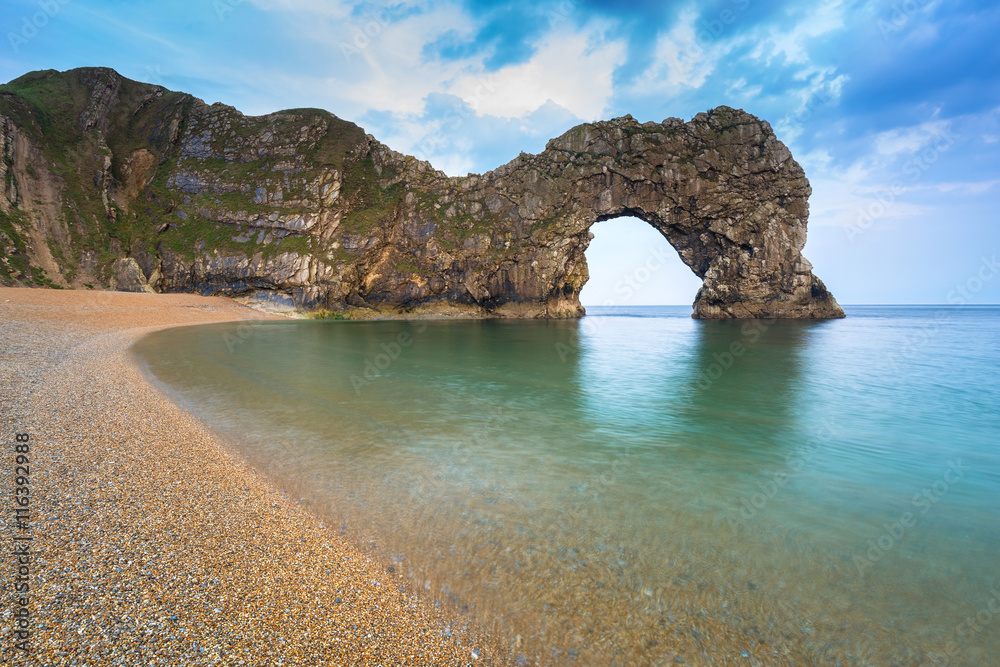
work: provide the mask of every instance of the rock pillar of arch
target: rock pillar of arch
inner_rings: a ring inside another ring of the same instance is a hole
[[[589,277],[584,253],[592,236],[589,229],[596,222],[622,216],[637,216],[659,230],[703,283],[694,300],[694,318],[838,318],[845,314],[800,251],[805,244],[810,186],[803,170],[767,123],[741,110],[720,107],[686,122],[676,119],[641,124],[629,117],[582,125],[549,142],[542,154],[521,156],[504,167],[475,178],[475,194],[498,201],[512,227],[530,232],[532,246],[515,260],[497,268],[481,286],[498,313],[512,312],[527,303],[544,304],[544,316],[582,315],[578,295]]]

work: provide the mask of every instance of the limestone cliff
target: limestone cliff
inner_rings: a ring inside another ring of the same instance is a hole
[[[228,294],[290,304],[301,309],[443,312],[506,317],[575,317],[583,313],[577,296],[588,277],[585,255],[594,222],[625,215],[642,218],[661,232],[703,282],[693,306],[696,318],[781,317],[813,318],[842,317],[843,312],[803,257],[810,187],[803,171],[766,123],[744,112],[723,106],[685,122],[675,118],[641,124],[628,116],[574,127],[537,155],[524,154],[487,174],[449,177],[422,161],[392,151],[356,126],[321,110],[299,109],[250,118],[222,104],[208,105],[192,96],[125,79],[110,69],[88,68],[64,72],[34,72],[0,87],[0,178],[0,283]]]

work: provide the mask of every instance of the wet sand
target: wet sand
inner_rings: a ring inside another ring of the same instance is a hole
[[[387,571],[322,524],[322,520],[277,488],[145,380],[128,352],[132,342],[149,332],[174,326],[270,317],[223,299],[193,296],[0,288],[0,413],[6,477],[14,474],[14,433],[30,434],[30,532],[17,529],[13,519],[13,496],[4,493],[4,553],[10,554],[14,536],[31,536],[29,654],[17,650],[10,578],[15,576],[13,559],[5,556],[4,604],[0,626],[0,660],[11,665],[455,665],[492,663],[488,642],[457,626],[432,603],[409,592],[400,573]]]

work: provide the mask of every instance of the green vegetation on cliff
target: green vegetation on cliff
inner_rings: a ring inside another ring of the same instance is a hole
[[[46,261],[60,272],[63,282],[80,286],[85,279],[107,284],[114,275],[111,265],[120,258],[139,254],[158,263],[163,248],[192,261],[198,254],[219,251],[249,257],[259,253],[266,257],[286,252],[312,252],[314,244],[294,229],[270,235],[249,228],[259,218],[293,219],[313,211],[320,196],[309,187],[331,169],[342,172],[349,156],[366,139],[362,129],[319,109],[298,109],[252,118],[222,104],[206,106],[193,96],[126,79],[107,69],[87,68],[60,73],[52,70],[29,73],[0,87],[0,117],[7,118],[31,153],[15,161],[14,133],[3,143],[9,211],[0,214],[0,284],[39,284],[38,271]],[[370,161],[355,195],[357,203],[370,208],[363,231],[369,231],[399,200],[394,190],[381,188]],[[48,226],[51,237],[45,249],[28,249],[20,230],[33,224]],[[270,190],[270,201],[261,201],[259,189]],[[88,266],[80,266],[83,257],[92,258]]]
[[[802,170],[768,125],[741,110],[720,107],[686,122],[639,123],[630,116],[573,127],[536,155],[524,154],[486,174],[451,178],[418,159],[391,151],[357,126],[318,109],[294,109],[251,118],[228,106],[126,79],[109,69],[87,68],[63,72],[33,72],[0,87],[0,283],[234,294],[293,303],[300,308],[333,312],[454,308],[511,316],[575,317],[583,313],[577,298],[587,275],[585,252],[592,223],[624,215],[640,217],[665,235],[704,283],[694,313],[702,317],[829,317],[843,314],[802,257],[810,188]]]

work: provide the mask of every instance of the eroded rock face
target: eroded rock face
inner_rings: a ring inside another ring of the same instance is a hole
[[[261,301],[289,298],[298,308],[340,310],[360,307],[397,312],[442,311],[501,317],[575,317],[583,314],[578,296],[588,277],[585,255],[593,223],[620,216],[638,216],[659,230],[704,283],[694,302],[695,318],[843,317],[843,312],[800,252],[805,243],[810,187],[802,170],[766,123],[744,112],[723,106],[690,120],[640,124],[630,117],[579,126],[549,142],[542,154],[524,155],[486,174],[449,178],[428,164],[390,150],[356,126],[319,110],[298,110],[248,118],[233,109],[124,79],[109,69],[58,72],[24,84],[54,86],[51,77],[61,77],[80,102],[72,120],[80,136],[75,155],[93,151],[93,161],[54,176],[91,199],[98,225],[108,225],[107,247],[93,248],[76,238],[72,256],[120,255],[112,267],[145,277],[157,290],[231,294]],[[7,94],[0,101],[0,120],[12,134],[28,114]],[[17,200],[16,184],[38,176],[16,174],[0,207],[19,207],[30,220],[31,204]],[[85,204],[68,201],[68,217]],[[66,220],[69,230],[84,220]],[[61,271],[82,272],[82,264]]]
[[[147,279],[137,261],[133,258],[126,258],[118,260],[115,264],[115,274],[111,280],[111,286],[114,290],[126,292],[142,292],[153,293],[154,289],[148,284]]]
[[[678,119],[641,124],[628,117],[576,127],[550,143],[540,155],[523,155],[503,167],[481,176],[441,180],[421,189],[439,198],[446,219],[468,217],[467,228],[484,232],[471,234],[462,246],[481,254],[498,253],[499,257],[471,286],[477,299],[499,310],[528,303],[544,303],[549,315],[579,314],[578,295],[588,276],[584,254],[594,222],[625,215],[641,218],[660,231],[704,283],[695,300],[694,316],[709,318],[781,317],[839,317],[844,314],[800,252],[805,243],[810,187],[801,168],[765,123],[742,111],[721,107],[685,123]],[[403,220],[422,220],[423,211],[418,208],[404,211]]]

